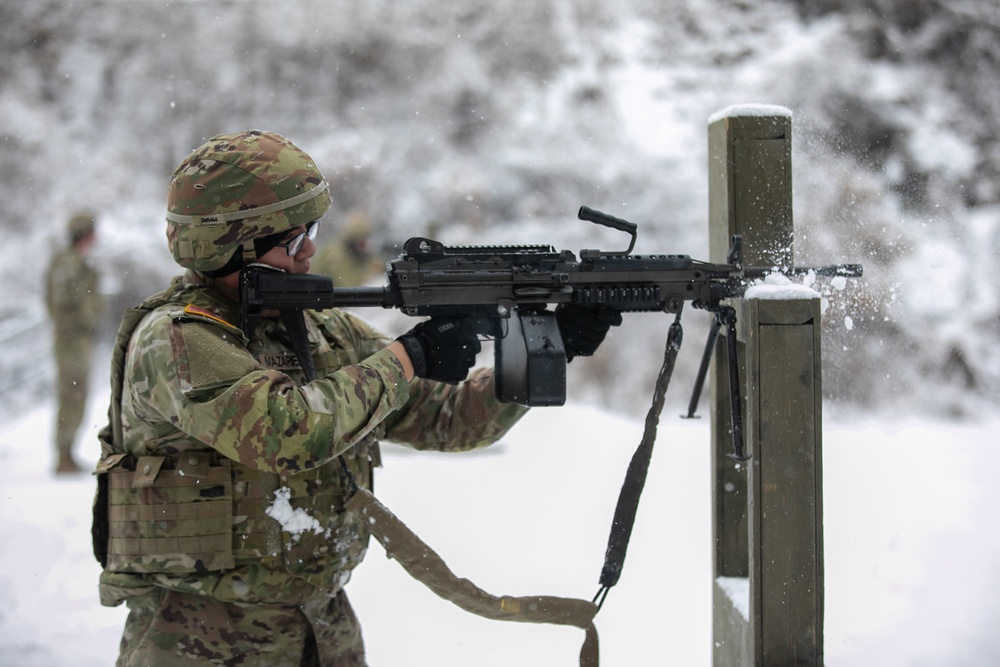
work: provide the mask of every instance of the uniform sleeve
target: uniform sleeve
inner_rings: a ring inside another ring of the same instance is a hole
[[[420,450],[449,451],[466,451],[483,447],[496,442],[527,412],[527,408],[498,402],[496,395],[493,369],[480,368],[474,370],[466,381],[456,386],[417,378],[409,383],[409,399],[402,408],[387,418],[385,438]],[[359,333],[358,348],[365,356],[388,344],[389,339],[373,329],[365,322],[346,313],[341,313],[352,322],[350,329]]]
[[[395,410],[406,404],[409,394],[402,368],[392,352],[382,351],[299,388],[286,374],[262,367],[245,349],[237,334],[209,323],[181,321],[159,312],[148,316],[133,335],[127,359],[127,380],[132,403],[143,419],[167,421],[185,434],[252,468],[293,474],[323,464],[358,442]]]
[[[528,408],[500,402],[495,397],[494,373],[492,369],[480,368],[474,370],[466,381],[458,385],[453,385],[417,379],[410,383],[410,397],[404,408],[387,421],[387,439],[406,444],[418,449],[444,451],[466,451],[486,446],[498,440],[526,414]]]

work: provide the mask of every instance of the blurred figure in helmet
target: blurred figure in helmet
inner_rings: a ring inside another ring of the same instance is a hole
[[[93,343],[104,308],[104,302],[99,290],[99,277],[88,256],[96,240],[96,220],[90,212],[82,212],[71,217],[67,225],[67,246],[52,257],[47,271],[45,296],[47,309],[53,325],[53,342],[57,371],[57,407],[55,427],[55,442],[57,457],[54,471],[58,474],[83,472],[72,454],[77,434],[82,423],[87,402]]]
[[[267,313],[251,333],[240,330],[239,281],[242,268],[255,264],[290,273],[308,273],[330,200],[327,182],[311,157],[286,138],[269,132],[247,131],[215,136],[184,159],[173,174],[167,197],[167,243],[176,262],[187,271],[124,317],[113,353],[110,423],[102,432],[94,528],[95,553],[104,567],[99,586],[104,606],[129,605],[118,665],[366,665],[361,631],[343,588],[365,553],[369,535],[366,523],[342,508],[355,487],[371,488],[372,468],[379,465],[379,440],[385,438],[421,449],[460,452],[494,443],[525,414],[526,408],[497,402],[492,368],[471,369],[481,344],[456,321],[432,318],[392,341],[354,315],[340,310],[305,311],[305,331],[289,326],[282,312]]]
[[[365,285],[376,277],[384,276],[386,261],[373,256],[369,245],[372,233],[372,220],[362,209],[352,209],[345,217],[344,221],[333,239],[325,243],[321,243],[312,263],[311,272],[330,276],[333,280],[335,287],[349,287]]]

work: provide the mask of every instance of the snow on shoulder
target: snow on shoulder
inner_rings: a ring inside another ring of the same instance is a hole
[[[762,282],[755,283],[747,289],[744,298],[749,299],[760,299],[779,300],[802,299],[820,298],[820,294],[812,288],[802,284],[794,283],[786,276],[778,273],[773,273],[764,278]]]
[[[725,108],[711,115],[708,122],[711,124],[723,118],[732,117],[753,117],[770,116],[791,117],[792,113],[790,109],[782,106],[769,104],[736,104]]]

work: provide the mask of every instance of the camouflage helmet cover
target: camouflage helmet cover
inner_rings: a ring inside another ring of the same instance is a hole
[[[174,172],[168,191],[167,236],[172,256],[181,266],[199,271],[211,271],[224,267],[239,248],[255,260],[252,239],[275,234],[320,218],[331,206],[328,184],[310,156],[287,139],[274,133],[252,130],[238,133],[217,135],[191,153]]]

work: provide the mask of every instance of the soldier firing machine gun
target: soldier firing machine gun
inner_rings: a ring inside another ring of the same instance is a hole
[[[861,277],[862,265],[847,264],[812,267],[747,267],[742,264],[742,237],[734,236],[726,264],[708,263],[677,254],[632,255],[637,237],[637,224],[583,206],[577,217],[630,234],[631,242],[625,251],[581,250],[579,260],[571,251],[540,245],[485,247],[451,247],[427,238],[410,238],[399,256],[387,263],[387,285],[378,287],[335,288],[330,277],[312,274],[287,274],[258,264],[245,268],[241,276],[241,327],[249,337],[264,310],[277,309],[286,314],[312,309],[339,307],[369,307],[396,308],[408,315],[462,318],[476,333],[495,341],[496,392],[499,400],[529,406],[563,405],[566,395],[566,356],[554,313],[548,306],[569,303],[624,312],[664,312],[676,314],[677,346],[680,342],[679,319],[684,303],[715,314],[687,415],[693,418],[718,333],[726,326],[733,444],[732,459],[748,459],[744,452],[736,348],[735,309],[722,301],[743,295],[751,282],[771,274]]]

